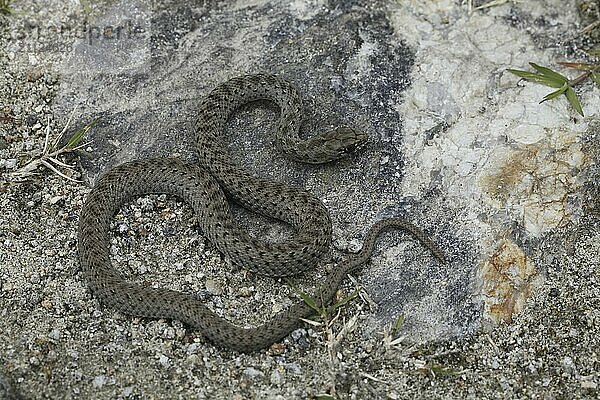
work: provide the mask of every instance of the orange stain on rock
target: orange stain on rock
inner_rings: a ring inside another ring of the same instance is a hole
[[[528,299],[541,279],[536,268],[522,250],[513,242],[503,239],[492,256],[483,263],[482,270],[484,302],[487,317],[497,322],[511,323],[513,315],[522,311]]]

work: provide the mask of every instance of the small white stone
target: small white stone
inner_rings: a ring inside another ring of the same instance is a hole
[[[214,280],[211,279],[207,279],[205,285],[206,289],[209,293],[213,295],[218,296],[223,294],[223,290],[220,284]]]
[[[167,339],[174,339],[175,337],[175,330],[171,327],[167,328],[166,328],[163,333],[163,337]]]
[[[121,394],[122,397],[130,397],[133,392],[133,386],[129,386],[125,388],[124,388]]]
[[[170,364],[170,359],[166,356],[162,354],[161,354],[159,358],[159,363],[164,366],[168,366],[169,362]]]
[[[201,346],[199,343],[191,343],[187,348],[186,352],[188,353],[186,354],[195,354]]]
[[[278,370],[274,370],[271,374],[270,376],[270,380],[271,384],[279,386],[280,385],[284,382],[284,377]]]
[[[353,253],[357,253],[362,249],[362,245],[360,241],[358,239],[354,238],[348,243],[348,251],[352,252]]]
[[[292,338],[296,341],[300,339],[301,337],[306,335],[306,330],[302,328],[301,328],[294,330],[291,334]]]
[[[61,338],[62,334],[59,329],[53,329],[48,335],[48,337],[54,340],[58,340]]]
[[[188,356],[185,361],[188,365],[194,365],[198,363],[199,359],[198,355],[194,354],[192,354]]]
[[[264,374],[263,372],[252,367],[249,367],[245,369],[243,373],[247,376],[251,378],[254,378],[264,376]]]
[[[55,197],[50,198],[49,203],[53,205],[57,203],[65,197],[61,196],[53,196]]]
[[[582,388],[591,389],[595,389],[599,386],[596,383],[596,382],[589,380],[582,380],[580,383],[580,384]]]
[[[274,313],[278,313],[283,310],[283,306],[281,304],[277,303],[274,303],[272,307],[272,312]]]
[[[573,361],[571,357],[569,356],[565,356],[562,361],[563,369],[568,373],[573,373],[575,366]]]
[[[239,289],[239,295],[242,297],[249,297],[251,296],[253,291],[254,291],[254,287],[253,286],[251,287],[244,286]]]
[[[92,383],[94,387],[99,388],[103,387],[107,382],[107,377],[104,375],[99,375],[94,378],[93,383]]]

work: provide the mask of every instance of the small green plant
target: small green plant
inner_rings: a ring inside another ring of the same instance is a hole
[[[76,168],[72,165],[66,164],[58,159],[59,156],[76,151],[88,145],[89,143],[80,144],[83,138],[91,128],[99,122],[99,118],[95,119],[86,125],[76,131],[62,147],[58,147],[59,140],[68,128],[73,114],[71,114],[65,126],[55,140],[50,145],[50,134],[51,132],[49,119],[46,128],[46,133],[44,147],[42,151],[32,156],[31,159],[20,168],[11,174],[18,179],[28,178],[42,165],[63,178],[75,182],[81,182],[63,173],[60,169],[73,170]]]
[[[91,5],[89,0],[80,0],[80,4],[82,5],[83,11],[85,16],[89,16],[91,13]]]
[[[580,102],[573,88],[574,86],[578,85],[587,80],[591,79],[595,82],[600,85],[600,64],[591,64],[579,63],[561,62],[560,64],[567,67],[585,71],[584,73],[572,80],[557,72],[545,67],[530,62],[530,65],[534,68],[536,72],[527,71],[512,69],[506,69],[510,72],[526,80],[555,88],[556,90],[546,95],[540,102],[541,103],[564,94],[572,106],[580,115],[584,116],[583,110]]]
[[[404,323],[405,319],[405,318],[404,314],[400,314],[396,319],[392,328],[392,335],[394,335],[398,334],[400,330]]]
[[[336,400],[336,397],[333,396],[328,394],[319,394],[314,398],[317,400]]]
[[[321,393],[315,396],[319,400],[334,400],[338,398],[336,394],[336,380],[338,365],[337,351],[338,347],[345,336],[357,323],[358,315],[354,315],[342,328],[338,333],[334,333],[333,328],[334,323],[340,318],[341,310],[344,306],[354,299],[359,296],[360,289],[355,290],[349,295],[329,306],[297,288],[292,283],[288,282],[297,294],[316,314],[316,318],[302,320],[312,326],[321,328],[325,337],[327,346],[329,359],[328,361],[330,374],[329,393]],[[322,322],[314,321],[321,318]]]
[[[458,375],[459,371],[451,367],[447,367],[434,361],[431,361],[422,367],[418,369],[418,371],[425,374],[430,375],[434,378],[437,377],[448,377]]]
[[[314,310],[321,319],[326,320],[332,315],[339,309],[358,296],[359,291],[356,290],[348,296],[344,298],[330,306],[323,305],[322,302],[317,302],[317,300],[308,294],[299,290],[297,287],[292,286],[297,294],[299,295],[306,304]]]
[[[11,0],[0,0],[0,14],[9,15],[13,13],[12,9],[10,7]]]
[[[401,335],[399,335],[402,327],[405,321],[405,314],[400,314],[395,320],[390,329],[386,330],[384,334],[382,342],[385,349],[390,350],[400,344],[404,341],[405,337]]]

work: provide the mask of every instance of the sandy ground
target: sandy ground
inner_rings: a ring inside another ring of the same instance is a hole
[[[247,355],[216,348],[178,322],[133,318],[106,309],[96,301],[83,281],[76,253],[76,230],[78,215],[89,187],[72,182],[41,166],[34,175],[17,180],[11,175],[44,147],[47,125],[55,138],[65,124],[67,116],[53,114],[52,103],[62,76],[51,66],[63,56],[52,52],[44,63],[30,59],[32,65],[13,61],[4,51],[0,56],[0,315],[0,398],[98,399],[103,398],[152,399],[170,398],[277,399],[314,398],[323,393],[335,393],[338,398],[359,399],[467,398],[472,399],[598,399],[600,379],[600,221],[593,209],[598,206],[594,193],[598,193],[594,170],[585,171],[581,198],[589,203],[591,211],[529,244],[529,257],[540,266],[543,279],[519,314],[508,324],[484,324],[477,332],[462,339],[415,345],[394,336],[391,328],[373,333],[365,323],[374,310],[366,295],[351,302],[331,325],[331,334],[342,338],[336,347],[320,326],[298,329],[277,347]],[[218,252],[198,234],[190,208],[168,197],[156,196],[140,200],[124,208],[115,218],[113,258],[126,271],[147,276],[159,284],[200,293],[214,309],[242,322],[256,311],[271,313],[297,299],[285,285],[227,269]],[[59,2],[36,6],[47,17],[78,19],[84,9]],[[29,17],[26,12],[1,17],[0,42],[4,48],[14,27],[22,27]],[[348,280],[341,291],[351,293],[357,285]],[[594,132],[588,129],[586,146],[593,147]],[[77,163],[77,155],[66,155],[64,162]],[[76,168],[69,176],[76,179],[83,177]],[[250,323],[263,317],[251,316]],[[240,288],[238,295],[231,288]]]

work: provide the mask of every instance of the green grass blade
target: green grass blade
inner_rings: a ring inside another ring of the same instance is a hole
[[[396,335],[400,330],[405,320],[405,316],[404,314],[400,314],[396,319],[393,326],[392,327],[392,331],[391,329],[392,336]]]
[[[527,79],[535,79],[539,78],[539,74],[533,73],[528,71],[512,69],[508,69],[506,70],[522,78]]]
[[[0,13],[3,14],[8,15],[13,14],[13,10],[10,7],[11,0],[3,0],[1,1],[0,2]]]
[[[570,103],[581,116],[584,116],[583,110],[578,98],[576,94],[572,88],[570,87],[569,86],[565,92],[565,94]]]
[[[536,64],[530,61],[530,65],[540,73],[541,75],[554,79],[558,82],[562,81],[563,82],[567,82],[569,78],[567,78],[561,74],[554,71],[546,67],[541,66]]]
[[[592,76],[592,80],[597,84],[600,86],[600,73],[593,73]]]
[[[330,309],[335,310],[343,306],[358,296],[359,291],[357,290],[356,290],[341,300],[332,305]]]
[[[76,146],[79,144],[87,132],[100,121],[100,118],[96,118],[91,122],[81,128],[72,135],[65,146],[66,149],[70,149]]]
[[[313,297],[306,293],[302,291],[294,285],[288,279],[288,285],[290,285],[296,293],[304,302],[306,304],[316,312],[317,312],[319,316],[323,316],[324,312],[323,308],[318,305],[316,300]]]
[[[537,83],[556,88],[560,88],[564,85],[564,81],[557,81],[556,79],[552,78],[539,74],[533,73],[526,71],[511,69],[506,70],[524,79]]]
[[[546,101],[557,97],[562,94],[566,92],[569,87],[567,83],[565,83],[561,88],[557,90],[546,95],[540,102],[541,103],[542,103]]]
[[[315,399],[320,400],[335,400],[337,399],[333,396],[328,394],[317,394],[315,397]]]

